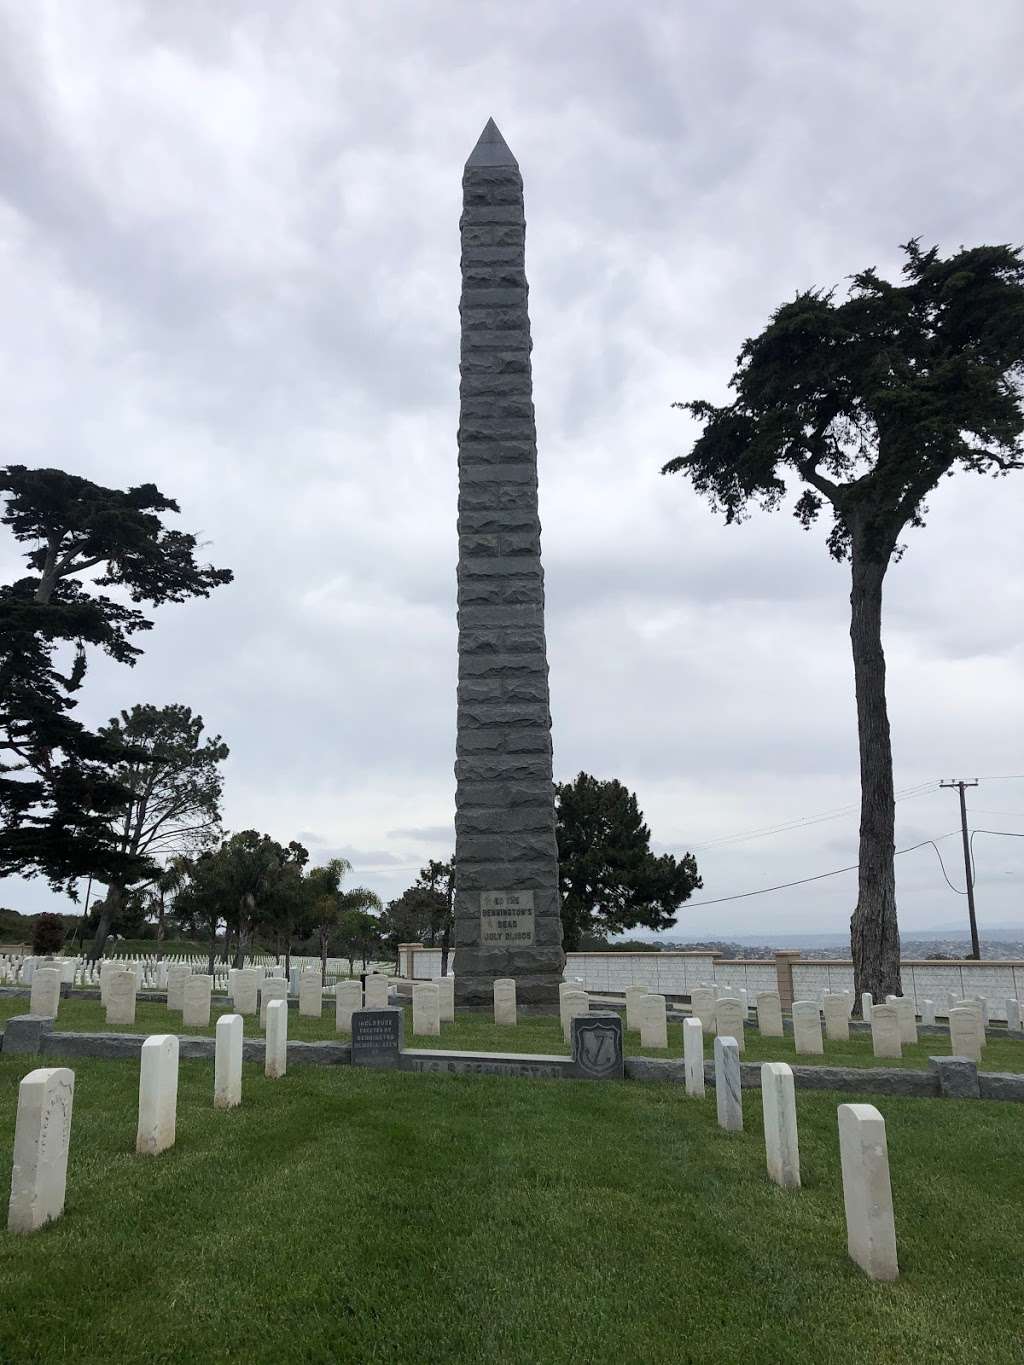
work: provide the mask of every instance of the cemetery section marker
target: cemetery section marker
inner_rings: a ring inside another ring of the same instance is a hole
[[[519,1004],[554,1010],[564,967],[560,913],[537,476],[537,453],[525,268],[525,217],[522,180],[516,160],[493,121],[489,121],[465,166],[463,179],[459,461],[458,658],[455,885],[456,950],[455,986],[458,1005],[492,1008],[495,979],[514,978]]]
[[[400,1054],[404,1044],[404,1013],[401,1008],[388,1007],[377,1009],[356,1009],[351,1012],[351,1057],[353,1065],[380,1068],[398,1068]]]

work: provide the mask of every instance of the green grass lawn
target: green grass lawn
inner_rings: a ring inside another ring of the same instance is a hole
[[[557,1018],[524,1016],[515,1028],[498,1028],[489,1015],[461,1013],[454,1024],[443,1025],[441,1037],[413,1037],[410,1008],[406,1010],[406,1046],[413,1047],[557,1054],[567,1054]],[[858,1034],[845,1043],[827,1043],[824,1057],[799,1056],[795,1053],[792,1036],[762,1039],[755,1030],[746,1030],[746,1061],[785,1060],[793,1063],[850,1066],[900,1066],[926,1070],[930,1055],[948,1055],[951,1050],[947,1035],[924,1036],[916,1045],[904,1047],[902,1061],[874,1059],[869,1034]],[[167,1032],[197,1035],[214,1033],[216,1015],[232,1010],[225,998],[215,997],[210,1029],[184,1029],[180,1014],[171,1014],[163,1004],[138,1001],[135,1026],[118,1026],[112,1031],[148,1033]],[[61,1002],[57,1028],[78,1031],[106,1031],[105,1012],[98,1000],[72,997]],[[1024,1072],[1024,1042],[1010,1041],[991,1029],[983,1060],[984,1070]],[[289,1010],[289,1037],[296,1040],[336,1039],[333,1001],[325,1000],[323,1015],[319,1020],[304,1018],[295,1009]],[[682,1056],[682,1025],[670,1025],[668,1050],[640,1049],[638,1032],[626,1034],[626,1053],[661,1058]],[[27,1013],[29,1001],[24,997],[0,997],[0,1026],[9,1015]],[[262,1036],[257,1017],[245,1019],[245,1036]],[[713,1056],[713,1038],[705,1037],[705,1054]]]
[[[275,1083],[247,1064],[242,1108],[225,1114],[212,1108],[212,1064],[181,1063],[177,1146],[157,1159],[133,1155],[139,1070],[133,1062],[77,1059],[67,1207],[64,1219],[27,1238],[0,1233],[0,1359],[4,1362],[388,1362],[670,1362],[675,1365],[751,1362],[933,1362],[995,1365],[1024,1359],[1019,1231],[1024,1192],[1020,1109],[1008,1104],[886,1099],[879,1105],[887,1121],[902,1278],[892,1286],[870,1283],[846,1257],[834,1096],[797,1093],[804,1189],[784,1193],[765,1178],[759,1097],[745,1094],[746,1132],[726,1135],[716,1128],[714,1100],[690,1101],[678,1087],[412,1075],[339,1068],[299,1067]],[[30,1060],[0,1057],[0,1182],[8,1186],[17,1088]]]

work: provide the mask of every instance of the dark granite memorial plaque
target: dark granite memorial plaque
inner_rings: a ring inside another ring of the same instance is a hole
[[[352,1065],[379,1068],[399,1068],[399,1056],[404,1044],[404,1014],[401,1008],[388,1007],[376,1009],[357,1009],[352,1012],[351,1043]]]
[[[575,1015],[571,1021],[572,1056],[576,1075],[584,1079],[624,1079],[623,1022],[619,1015],[611,1012]]]

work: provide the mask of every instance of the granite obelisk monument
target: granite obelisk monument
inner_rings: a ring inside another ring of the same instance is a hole
[[[455,874],[456,998],[460,1005],[491,1007],[495,978],[515,978],[519,1005],[555,1008],[564,965],[560,912],[538,499],[536,426],[532,399],[531,344],[525,271],[525,220],[522,178],[515,158],[491,119],[466,163],[463,179],[459,487],[457,782]]]

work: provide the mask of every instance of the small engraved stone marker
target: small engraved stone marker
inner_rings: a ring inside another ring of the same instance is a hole
[[[35,1069],[22,1079],[19,1087],[8,1223],[9,1232],[30,1233],[62,1215],[64,1207],[68,1156],[74,1091],[74,1073],[67,1067]]]

